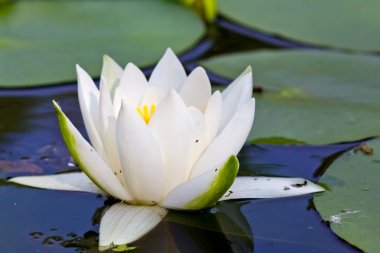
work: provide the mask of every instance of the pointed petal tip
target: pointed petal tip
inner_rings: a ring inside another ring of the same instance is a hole
[[[301,195],[325,191],[323,187],[308,180],[301,178],[290,178],[268,177],[254,177],[245,176],[241,177],[237,177],[226,195],[219,200],[238,199],[263,198],[271,198],[288,197]]]
[[[167,53],[175,55],[174,51],[169,47],[165,50],[165,55]]]
[[[124,72],[128,73],[129,71],[129,74],[136,74],[136,72],[137,72],[141,73],[142,77],[143,75],[146,81],[146,79],[144,74],[139,67],[135,64],[131,62],[130,62],[128,63],[127,64],[124,69]]]
[[[132,66],[136,66],[134,63],[130,62],[129,61],[126,65],[126,67]]]
[[[59,102],[57,102],[53,99],[52,98],[52,102],[55,108],[59,108],[60,107],[58,103]]]
[[[104,54],[102,60],[103,58],[103,66],[109,64],[113,65],[118,66],[117,62],[110,56],[108,54]]]
[[[174,53],[174,52],[169,46],[165,51],[164,55],[161,58],[161,60],[165,58],[168,58],[177,61],[181,63],[181,62],[178,57],[176,53]]]
[[[57,114],[59,114],[63,113],[62,110],[61,106],[57,103],[59,102],[56,102],[53,98],[52,102],[55,110]]]
[[[81,172],[72,172],[72,173],[49,175],[37,176],[25,176],[15,177],[8,180],[8,182],[35,188],[55,190],[73,191],[92,192],[90,193],[105,194],[99,188],[95,186],[85,174]]]
[[[194,69],[193,69],[189,75],[189,76],[193,74],[198,74],[196,75],[204,76],[206,80],[206,77],[209,82],[209,77],[206,70],[201,66],[198,66]]]
[[[168,57],[172,58],[176,58],[178,59],[176,55],[172,49],[171,48],[167,48],[161,58],[161,60]]]
[[[315,192],[323,192],[327,190],[327,188],[323,187],[324,186],[317,184],[319,183],[315,183]]]
[[[76,64],[76,68],[78,83],[79,84],[86,82],[87,78],[92,80],[92,79],[86,71],[78,64]]]
[[[198,66],[194,69],[193,70],[192,72],[196,71],[197,72],[202,72],[206,74],[207,76],[207,72],[202,66]]]
[[[165,51],[165,52],[161,59],[169,57],[170,58],[175,59],[179,62],[181,62],[176,54],[171,48],[167,48]]]
[[[6,181],[13,183],[17,183],[17,178],[19,177],[14,177],[9,179]]]
[[[82,67],[78,64],[75,65],[76,69],[78,75],[79,73],[80,72],[84,71]]]
[[[240,76],[235,79],[235,80],[239,80],[239,82],[241,82],[245,80],[247,79],[245,78],[251,78],[250,83],[252,83],[252,68],[249,64],[249,66],[247,66],[245,70],[242,72]]]
[[[230,167],[234,168],[236,168],[234,167],[239,168],[240,164],[238,159],[236,155],[230,155],[230,158],[229,156],[227,160],[226,158],[226,164],[228,161]]]
[[[153,70],[149,79],[150,85],[159,87],[161,89],[166,93],[171,89],[180,90],[181,86],[182,86],[184,81],[187,77],[186,72],[181,62],[170,48],[165,51],[165,52]]]
[[[112,59],[109,55],[105,54],[103,54],[103,62],[107,61],[111,59],[112,61]]]
[[[45,188],[43,187],[34,186],[32,183],[28,182],[28,179],[31,178],[33,179],[34,176],[19,176],[21,177],[14,177],[7,180],[7,182],[11,183],[28,187],[31,187],[43,189]],[[41,177],[39,176],[35,176],[36,177]],[[26,181],[25,179],[26,177]]]
[[[85,78],[86,77],[87,77],[92,80],[92,79],[85,69],[84,69],[78,64],[76,64],[76,70],[78,78],[78,80],[79,80],[81,76]]]
[[[216,90],[213,94],[213,95],[216,94],[218,94],[214,96],[221,96],[222,95],[220,91],[221,90]]]
[[[244,73],[241,79],[239,80],[244,82],[248,79],[251,86],[253,82],[253,76],[251,71],[247,71],[249,72],[244,72]]]

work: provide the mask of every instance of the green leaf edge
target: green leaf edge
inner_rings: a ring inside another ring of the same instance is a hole
[[[184,205],[184,209],[189,210],[199,210],[209,208],[215,205],[218,201],[231,186],[233,183],[237,175],[239,167],[239,163],[238,159],[235,155],[231,155],[226,161],[222,167],[220,168],[218,173],[211,182],[209,187],[206,191],[194,198]]]
[[[253,144],[263,144],[282,145],[303,145],[307,144],[306,142],[292,138],[283,137],[279,136],[275,136],[271,137],[262,137],[258,138],[248,141],[248,143]]]
[[[52,102],[56,111],[59,125],[62,137],[68,149],[70,154],[81,169],[97,187],[107,194],[110,195],[94,178],[86,167],[83,163],[82,163],[77,151],[77,144],[74,136],[69,129],[68,123],[67,121],[68,119],[61,109],[61,108],[55,100],[52,100]]]

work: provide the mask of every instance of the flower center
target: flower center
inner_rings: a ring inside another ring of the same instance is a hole
[[[137,107],[137,111],[147,124],[148,124],[152,116],[156,109],[156,104],[155,106],[154,104],[150,106],[144,105]]]

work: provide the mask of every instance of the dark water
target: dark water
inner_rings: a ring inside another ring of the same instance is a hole
[[[77,169],[73,164],[61,138],[51,100],[56,99],[69,117],[83,134],[84,128],[80,114],[75,85],[68,85],[22,90],[0,90],[0,225],[0,252],[97,252],[97,241],[100,217],[105,207],[111,205],[114,201],[93,194],[34,189],[6,183],[6,179],[14,176],[26,175],[50,174]],[[170,212],[166,219],[151,232],[132,245],[138,246],[135,252],[250,252],[260,253],[283,252],[360,252],[336,237],[322,220],[314,208],[311,194],[307,196],[262,200],[232,201],[224,202],[212,210],[196,213]],[[240,175],[260,175],[302,177],[316,181],[335,159],[344,152],[358,145],[361,141],[357,142],[319,146],[274,146],[270,145],[246,146],[239,156],[241,164]],[[264,40],[249,39],[226,30],[220,26],[209,27],[207,36],[194,48],[182,56],[182,60],[189,63],[188,70],[194,67],[193,60],[199,59],[226,52],[280,46]],[[213,82],[219,84],[227,84],[228,80],[211,74]],[[151,69],[146,69],[148,75]]]

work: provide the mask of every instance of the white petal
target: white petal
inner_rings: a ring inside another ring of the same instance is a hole
[[[38,188],[47,189],[57,190],[78,191],[89,192],[93,193],[104,194],[104,192],[99,189],[87,176],[85,173],[78,172],[76,173],[71,173],[51,175],[37,176],[26,176],[16,177],[7,181],[19,184]]]
[[[154,105],[158,105],[165,97],[166,93],[162,90],[157,87],[148,86],[148,87],[145,91],[140,101],[140,105],[145,105],[149,106]]]
[[[205,111],[206,131],[206,135],[208,142],[209,142],[214,139],[218,131],[220,123],[222,112],[222,97],[220,92],[216,90],[209,100]]]
[[[194,106],[204,112],[207,102],[211,96],[211,85],[206,72],[202,67],[198,67],[192,71],[185,81],[179,93],[182,98],[187,106]]]
[[[121,168],[120,161],[118,154],[116,140],[116,119],[114,115],[110,94],[108,89],[107,80],[103,80],[100,89],[100,98],[99,107],[101,122],[99,130],[104,149],[108,159],[107,162],[108,166],[119,176],[119,180],[123,181],[122,176],[119,172]]]
[[[99,232],[99,246],[104,249],[112,247],[117,245],[128,244],[137,240],[146,234],[159,224],[159,222],[167,215],[167,209],[157,206],[133,206],[122,203],[118,203],[106,210],[104,215],[101,220]]]
[[[117,143],[123,169],[123,174],[129,189],[133,195],[135,199],[146,204],[150,204],[158,202],[160,200],[163,188],[164,180],[164,170],[159,146],[153,137],[145,122],[137,112],[135,108],[131,108],[123,103],[117,122]]]
[[[194,142],[192,134],[192,120],[190,112],[180,97],[175,91],[171,91],[168,95],[158,106],[150,121],[149,126],[155,139],[160,147],[165,170],[165,186],[164,195],[176,186],[186,180],[190,172],[191,143]]]
[[[144,74],[138,67],[131,63],[129,63],[126,67],[122,74],[119,85],[115,93],[115,96],[113,102],[115,114],[117,116],[121,105],[121,100],[125,100],[127,104],[132,105],[136,107],[140,104],[140,101],[144,93],[148,86],[148,83]]]
[[[203,114],[198,108],[194,107],[189,107],[189,110],[191,115],[193,127],[198,129],[202,128],[202,125],[204,125],[204,116]]]
[[[189,107],[190,112],[192,117],[192,126],[191,128],[193,133],[190,135],[194,136],[195,142],[194,140],[191,144],[191,152],[190,167],[194,167],[193,166],[198,159],[201,153],[202,153],[209,143],[208,143],[206,135],[206,127],[205,118],[201,111],[197,108],[193,107]]]
[[[199,110],[198,114],[200,114],[204,117],[199,117],[198,121],[201,123],[198,123],[198,127],[193,127],[194,131],[196,129],[195,136],[196,141],[193,143],[191,163],[189,167],[193,167],[196,162],[197,162],[201,155],[210,143],[214,138],[218,130],[222,109],[222,100],[220,92],[216,91],[210,99],[208,104],[204,115],[203,116]],[[193,120],[195,113],[196,109],[191,106],[192,110]]]
[[[221,132],[228,123],[236,111],[237,110],[252,97],[253,84],[252,81],[252,74],[249,70],[246,74],[240,77],[232,84],[231,83],[232,88],[226,92],[222,92],[223,100],[223,106],[222,117],[220,126],[219,131]]]
[[[107,160],[104,148],[99,133],[100,124],[99,101],[99,91],[95,85],[91,77],[78,65],[76,65],[77,74],[78,82],[78,95],[81,112],[86,129],[88,135],[92,144],[96,151],[100,154],[103,159]]]
[[[101,79],[100,83],[102,86],[102,79],[107,81],[108,85],[108,89],[110,92],[111,98],[112,98],[116,87],[118,86],[121,74],[123,70],[122,69],[112,58],[107,55],[103,55],[103,64],[101,74]]]
[[[237,177],[231,187],[221,199],[222,200],[234,199],[257,198],[269,198],[284,197],[300,195],[311,193],[324,191],[325,189],[320,186],[309,181],[301,178],[289,178],[267,177]]]
[[[80,167],[93,182],[95,184],[106,193],[122,200],[130,201],[131,197],[117,177],[111,169],[107,165],[99,155],[83,137],[62,111],[58,104],[54,100],[53,103],[57,112],[58,120],[62,136],[71,155]]]
[[[205,173],[182,184],[172,190],[163,201],[160,205],[171,209],[194,210],[199,210],[211,207],[216,203],[231,186],[238,172],[239,163],[236,156],[230,156],[225,163],[213,168],[212,168]]]
[[[236,155],[240,150],[244,144],[252,126],[253,121],[254,117],[255,107],[255,101],[253,98],[246,103],[238,110],[224,129],[213,141],[207,148],[194,167],[191,174],[191,179],[199,175],[221,163],[225,158],[232,154]]]
[[[238,84],[242,77],[251,72],[252,72],[252,70],[251,66],[249,66],[234,80],[224,89],[222,93],[224,98],[225,97],[228,96],[229,92]]]
[[[182,86],[186,78],[186,73],[181,63],[171,49],[167,49],[165,53],[156,66],[153,71],[149,80],[150,85],[162,89],[165,93],[170,91],[172,88],[178,92]]]
[[[103,81],[100,87],[100,91],[99,106],[98,104],[99,109],[101,122],[100,126],[103,126],[99,128],[102,129],[106,129],[108,128],[109,120],[110,117],[115,118],[115,116],[112,109],[112,103],[110,93],[108,87],[108,83],[106,80],[102,79]]]

